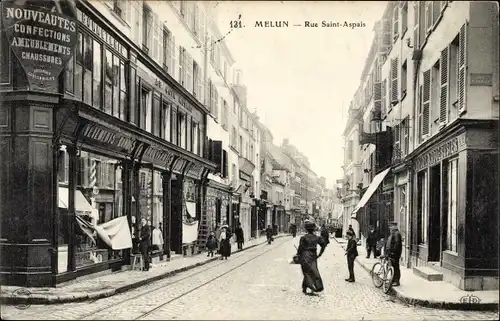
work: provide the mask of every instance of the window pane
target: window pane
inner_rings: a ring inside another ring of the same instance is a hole
[[[153,183],[154,187],[153,194],[153,209],[151,225],[152,233],[152,251],[154,252],[158,251],[163,252],[163,246],[164,242],[163,237],[163,229],[164,231],[163,222],[163,191],[162,176],[159,171],[153,171]]]
[[[79,64],[78,63],[75,65],[75,69],[74,88],[74,96],[80,99],[82,98],[83,78],[83,67]]]
[[[84,65],[85,69],[90,70],[92,70],[93,62],[93,47],[92,38],[89,36],[85,35],[84,38]]]
[[[78,33],[78,42],[76,46],[76,61],[83,64],[83,35],[82,33]]]
[[[94,60],[93,63],[93,106],[99,109],[101,109],[102,104],[101,101],[102,90],[101,83],[102,57],[101,59],[101,44],[94,40],[93,47]]]
[[[91,105],[92,103],[92,72],[89,70],[85,69],[84,72],[84,99],[83,99],[85,103]]]
[[[112,53],[108,50],[106,50],[105,74],[105,94],[104,111],[109,114],[112,114],[112,81],[113,77],[112,62],[113,57]]]
[[[127,120],[127,116],[126,109],[128,101],[126,92],[121,91],[120,94],[120,119],[125,121]]]
[[[65,91],[72,93],[73,93],[74,89],[74,58],[72,57],[69,61],[66,67],[65,72]]]
[[[169,104],[163,102],[163,106],[164,122],[164,135],[165,135],[164,139],[167,139],[165,140],[170,141],[170,113]]]
[[[120,117],[119,98],[119,93],[120,65],[120,61],[118,57],[114,55],[113,60],[113,68],[112,66],[113,74],[113,116],[118,117]]]

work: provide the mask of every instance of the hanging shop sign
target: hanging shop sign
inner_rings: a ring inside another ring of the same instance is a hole
[[[57,92],[58,88],[58,77],[73,55],[75,46],[77,42],[77,33],[76,10],[67,1],[63,5],[54,5],[56,2],[44,2],[45,6],[28,5],[18,5],[14,3],[3,3],[3,9],[4,25],[12,51],[18,59],[26,74],[31,89],[40,91]],[[55,10],[49,7],[55,6]]]

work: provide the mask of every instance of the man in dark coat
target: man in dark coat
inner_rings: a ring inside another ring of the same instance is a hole
[[[272,244],[271,243],[273,239],[272,240],[273,232],[273,228],[272,230],[271,225],[268,225],[267,229],[266,230],[266,235],[268,243],[268,244]]]
[[[387,241],[386,246],[384,253],[390,261],[394,269],[394,273],[393,286],[399,286],[401,274],[400,273],[400,260],[402,252],[402,237],[397,227],[397,222],[390,222],[389,224],[390,234]]]
[[[352,232],[348,231],[346,234],[348,239],[348,242],[345,254],[347,257],[347,262],[348,266],[349,276],[346,280],[348,282],[355,282],[354,269],[354,263],[355,259],[358,255],[357,248],[357,243]]]
[[[321,237],[323,238],[326,245],[325,246],[329,244],[330,243],[329,238],[330,238],[330,234],[328,230],[325,225],[324,223],[321,228]]]
[[[372,251],[375,259],[377,256],[377,252],[376,247],[378,239],[378,234],[374,227],[374,226],[371,225],[369,229],[369,230],[366,241],[366,248],[367,256],[365,257],[369,258]]]
[[[142,220],[141,218],[141,222],[142,228],[141,226],[140,232],[139,243],[140,251],[143,257],[144,267],[144,271],[148,271],[150,266],[149,250],[151,245],[151,230],[149,226],[148,224],[147,226],[147,220],[143,218]]]
[[[235,231],[236,238],[237,244],[239,250],[242,250],[243,245],[244,241],[244,232],[241,226],[241,223],[238,223],[237,227]]]
[[[294,239],[296,236],[297,231],[297,227],[296,224],[292,224],[291,227],[291,232],[293,236]]]

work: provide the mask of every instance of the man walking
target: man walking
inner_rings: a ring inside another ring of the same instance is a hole
[[[369,230],[369,232],[366,241],[366,250],[367,254],[366,258],[370,258],[370,255],[372,251],[373,253],[373,257],[377,259],[376,247],[378,239],[378,234],[373,225],[370,225]]]
[[[384,251],[388,259],[389,259],[394,270],[394,275],[393,282],[392,286],[400,286],[400,276],[401,278],[400,269],[400,260],[402,252],[402,237],[397,227],[397,222],[394,221],[389,223],[390,234],[386,244],[386,248]]]
[[[237,227],[235,231],[236,238],[238,250],[242,250],[244,241],[244,232],[241,226],[241,223],[238,223]]]

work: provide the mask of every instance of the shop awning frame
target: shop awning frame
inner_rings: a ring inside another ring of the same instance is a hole
[[[384,179],[391,169],[392,168],[388,168],[375,176],[368,188],[359,202],[351,214],[351,218],[356,219],[356,215],[360,208],[361,209],[365,205],[375,192],[383,181]]]

